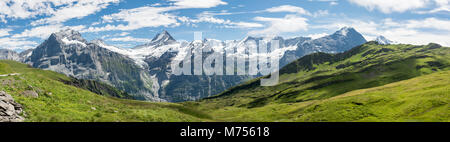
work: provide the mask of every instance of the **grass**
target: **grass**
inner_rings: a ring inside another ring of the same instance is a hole
[[[86,90],[65,84],[59,80],[70,80],[70,78],[55,72],[30,68],[26,65],[12,61],[2,60],[0,64],[3,73],[20,73],[21,75],[16,76],[0,77],[0,90],[3,90],[14,97],[15,101],[23,105],[26,113],[26,121],[39,122],[52,122],[61,121],[65,122],[69,121],[84,122],[98,122],[135,121],[139,122],[160,121],[166,122],[181,121],[210,121],[209,116],[201,112],[187,108],[179,104],[169,103],[154,103],[131,100],[119,99],[111,97],[101,96]],[[28,97],[21,95],[24,90],[31,90],[37,92],[40,96],[36,98]]]
[[[446,47],[441,47],[431,44],[425,46],[403,45],[379,45],[375,43],[368,43],[341,54],[330,54],[318,53],[306,56],[284,67],[280,72],[280,84],[270,87],[262,87],[258,85],[259,79],[254,80],[233,88],[216,96],[196,102],[189,102],[184,104],[209,113],[217,120],[224,121],[449,121],[448,113],[448,97],[450,93],[448,79],[440,81],[431,79],[433,78],[449,76],[450,66],[450,49]],[[401,82],[408,86],[414,86],[415,91],[403,92],[407,88],[398,87],[394,90],[382,89],[379,93],[369,94],[360,94],[356,97],[345,101],[340,99],[336,100],[329,100],[333,98],[344,96],[353,91],[374,88],[418,77],[422,81],[429,84],[411,84],[414,82]],[[444,85],[436,90],[432,90],[415,86],[420,85],[431,85],[437,84]],[[359,100],[367,101],[360,104]],[[406,103],[400,105],[401,101]],[[397,107],[392,105],[397,103]]]
[[[203,109],[215,119],[219,121],[241,121],[282,122],[286,121],[291,122],[299,122],[311,121],[315,122],[322,121],[371,121],[399,121],[403,122],[416,121],[440,121],[447,122],[450,120],[449,111],[450,78],[448,78],[450,71],[443,71],[415,78],[368,89],[361,89],[352,91],[333,97],[326,99],[292,103],[272,103],[256,108],[252,108],[229,106],[213,109]],[[198,103],[194,102],[190,102],[185,105],[195,106],[196,104],[198,108],[204,108],[213,107],[214,103],[208,102],[204,102]]]
[[[389,84],[378,87],[353,91],[334,97],[327,99],[318,101],[305,107],[295,110],[292,114],[303,114],[293,119],[295,121],[449,121],[449,110],[450,78],[448,78],[450,71],[443,71],[407,80]]]

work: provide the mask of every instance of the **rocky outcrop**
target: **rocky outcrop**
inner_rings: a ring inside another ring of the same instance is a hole
[[[34,98],[38,98],[39,96],[37,92],[30,90],[25,90],[27,91],[23,91],[21,94],[24,96]]]
[[[10,95],[3,91],[0,91],[0,122],[20,122],[24,121],[24,117],[20,116],[23,112],[23,107],[19,103],[15,102],[13,98]]]
[[[133,96],[132,96],[127,93],[123,91],[121,91],[107,84],[92,80],[88,80],[82,79],[73,78],[70,80],[59,80],[62,82],[68,85],[75,86],[79,88],[85,89],[97,94],[105,96],[110,96],[125,99],[133,99]]]

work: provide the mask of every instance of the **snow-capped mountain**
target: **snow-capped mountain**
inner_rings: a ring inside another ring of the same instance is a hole
[[[21,61],[21,59],[20,55],[16,52],[11,50],[5,49],[0,49],[0,60],[8,60]]]
[[[72,30],[64,30],[50,35],[50,37],[37,47],[33,51],[31,55],[25,62],[37,68],[51,70],[78,78],[85,79],[98,80],[107,83],[136,96],[137,99],[142,99],[156,101],[160,101],[159,97],[153,95],[149,76],[146,71],[135,63],[135,61],[127,56],[117,53],[122,51],[122,49],[116,49],[116,47],[109,46],[100,41],[95,41],[89,42],[82,38],[80,33]]]
[[[20,62],[24,62],[24,60],[30,56],[31,56],[32,50],[34,49],[29,49],[21,52],[19,53],[16,52],[12,50],[6,49],[1,49],[0,47],[0,60],[12,60]]]
[[[200,49],[204,50],[203,56],[207,56],[215,53],[222,53],[226,51],[237,51],[234,53],[224,55],[237,58],[235,59],[241,61],[252,60],[256,60],[254,55],[259,53],[249,52],[249,46],[258,47],[260,42],[266,42],[270,47],[272,40],[278,40],[280,48],[263,55],[272,57],[276,57],[280,59],[280,68],[284,65],[307,54],[315,52],[324,52],[333,53],[345,51],[355,46],[365,43],[366,41],[355,29],[346,27],[341,29],[333,34],[317,39],[312,39],[308,37],[300,37],[285,39],[281,37],[266,38],[248,36],[241,40],[222,41],[213,39],[198,40],[190,42],[178,42],[166,31],[161,32],[154,37],[151,42],[128,49],[115,47],[107,44],[100,40],[94,40],[89,42],[82,38],[78,32],[71,30],[66,30],[54,33],[45,41],[35,49],[25,61],[34,67],[56,71],[68,75],[83,79],[91,79],[105,82],[136,96],[137,99],[141,99],[155,101],[169,101],[173,102],[190,100],[194,100],[214,95],[223,91],[246,80],[261,75],[173,75],[171,65],[172,61],[176,59],[182,59],[188,52]],[[238,70],[248,70],[248,68]]]
[[[396,42],[390,40],[381,35],[377,37],[376,37],[375,41],[379,44],[387,45],[390,44],[396,44]]]
[[[287,51],[284,55],[280,62],[280,65],[283,66],[305,55],[310,54],[316,52],[335,53],[342,52],[346,51],[354,47],[362,44],[366,42],[363,36],[353,28],[349,27],[344,27],[334,33],[330,35],[315,39],[307,38],[294,38],[295,40],[291,39],[285,40],[292,42],[292,41],[297,42],[294,46],[298,47],[295,50]]]

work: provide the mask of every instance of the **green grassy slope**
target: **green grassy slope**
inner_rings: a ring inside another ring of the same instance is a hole
[[[0,90],[5,91],[14,97],[15,101],[23,105],[26,113],[26,121],[209,121],[209,116],[203,113],[184,107],[180,104],[164,103],[153,103],[138,101],[121,99],[99,95],[87,90],[83,89],[63,83],[62,81],[71,81],[72,79],[56,72],[42,70],[31,68],[24,64],[19,63],[12,61],[0,60],[0,74],[20,73],[20,75],[12,76],[0,77]],[[24,95],[26,90],[35,91],[40,95],[37,98]]]
[[[441,114],[448,114],[447,110],[448,106],[449,85],[448,80],[439,81],[427,80],[427,77],[432,78],[438,75],[424,76],[421,80],[445,86],[434,92],[424,94],[429,88],[409,85],[419,90],[415,90],[418,94],[402,92],[401,86],[395,91],[383,90],[379,93],[372,94],[373,98],[360,94],[368,102],[380,100],[368,106],[364,103],[358,103],[359,97],[347,100],[346,104],[333,101],[320,105],[316,104],[356,90],[376,87],[437,72],[442,72],[441,78],[450,75],[446,71],[450,69],[450,49],[434,44],[424,46],[404,45],[380,45],[370,42],[344,53],[338,54],[332,54],[318,53],[306,56],[286,66],[280,70],[280,85],[269,87],[260,87],[257,79],[236,87],[216,96],[197,102],[188,102],[184,105],[195,107],[211,114],[216,119],[222,121],[410,121],[448,121],[449,117]],[[381,109],[375,109],[388,107],[393,108],[385,112]],[[400,98],[388,98],[392,95]],[[355,100],[355,104],[347,104]],[[398,104],[394,107],[391,103]],[[404,84],[408,87],[408,81]],[[422,97],[421,100],[414,97]],[[423,113],[424,109],[428,113]]]
[[[369,89],[363,89],[350,92],[334,97],[328,99],[317,101],[306,107],[299,109],[293,112],[300,114],[305,114],[293,118],[294,121],[375,121],[450,121],[450,115],[449,107],[450,99],[450,71],[443,71],[407,80]]]

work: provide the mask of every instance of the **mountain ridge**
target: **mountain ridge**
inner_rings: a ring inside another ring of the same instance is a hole
[[[56,71],[79,79],[96,80],[112,85],[133,95],[138,99],[157,101],[165,101],[176,102],[181,101],[194,100],[214,95],[245,80],[259,76],[240,75],[224,76],[210,76],[206,75],[198,76],[176,76],[170,73],[172,70],[170,64],[173,60],[189,50],[208,48],[213,51],[205,55],[218,52],[219,46],[228,44],[237,49],[236,58],[245,58],[246,48],[250,45],[267,39],[247,36],[248,37],[241,40],[229,41],[209,40],[205,40],[200,43],[193,41],[189,43],[177,42],[167,31],[163,31],[155,36],[151,42],[136,47],[131,49],[125,49],[112,46],[106,44],[100,40],[86,41],[80,33],[69,29],[67,29],[53,34],[29,54],[31,55],[24,62],[30,64],[34,67],[44,69]],[[334,34],[317,39],[313,39],[305,37],[300,37],[285,39],[281,37],[272,38],[280,41],[280,50],[271,54],[280,58],[280,67],[304,55],[316,52],[327,52],[331,53],[342,52],[349,49],[354,46],[362,44],[366,41],[357,31],[352,28],[342,28]],[[202,88],[202,90],[194,90],[191,88]],[[201,86],[209,86],[206,88]]]

